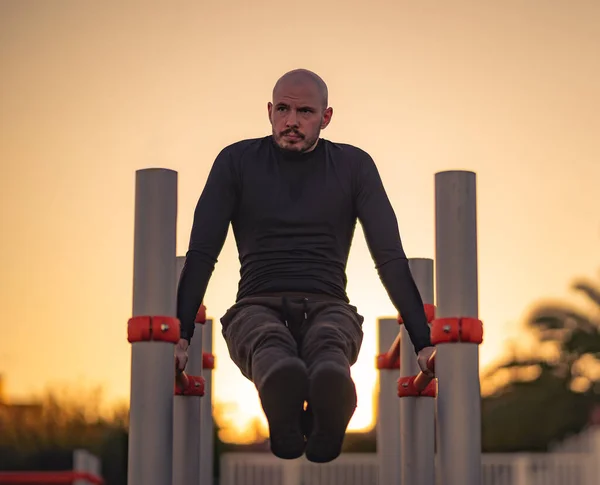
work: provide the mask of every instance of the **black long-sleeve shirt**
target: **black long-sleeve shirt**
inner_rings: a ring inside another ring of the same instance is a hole
[[[189,340],[193,337],[195,316],[201,303],[231,223],[241,263],[237,300],[251,295],[281,292],[321,293],[337,297],[347,302],[345,270],[357,220],[361,222],[369,250],[381,280],[393,304],[401,314],[416,351],[430,345],[430,334],[421,297],[414,282],[402,244],[395,215],[374,162],[367,152],[351,145],[320,139],[316,148],[310,153],[290,154],[280,149],[270,136],[237,142],[223,149],[216,158],[196,207],[189,246],[177,293],[177,316],[181,323],[181,337]]]

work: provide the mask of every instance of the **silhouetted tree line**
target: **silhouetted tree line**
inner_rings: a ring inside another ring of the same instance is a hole
[[[600,286],[580,280],[573,287],[586,296],[592,305],[587,312],[561,302],[539,304],[526,321],[524,331],[536,338],[535,350],[516,354],[495,367],[484,379],[501,380],[493,393],[482,398],[482,443],[484,452],[545,451],[553,443],[582,430],[589,422],[590,416],[600,403]],[[18,419],[6,419],[10,414],[0,412],[0,470],[56,470],[72,468],[72,451],[77,448],[85,448],[101,457],[106,485],[126,485],[127,467],[127,408],[117,410],[111,418],[100,418],[95,407],[100,400],[94,395],[72,400],[59,393],[48,395],[41,404],[39,413],[26,413]],[[372,430],[366,433],[348,433],[344,446],[346,452],[376,452],[376,431]],[[269,449],[265,442],[247,446],[224,443],[219,439],[217,423],[215,423],[215,475],[219,476],[219,456],[224,452]]]
[[[44,471],[69,470],[73,468],[73,451],[82,447],[102,458],[103,472],[108,484],[126,485],[127,430],[127,412],[123,409],[116,410],[111,418],[100,417],[97,408],[100,401],[97,391],[71,399],[65,391],[47,392],[39,404],[16,405],[4,404],[0,409],[0,470],[23,471],[39,470]]]

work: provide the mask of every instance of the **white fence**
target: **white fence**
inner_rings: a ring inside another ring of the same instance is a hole
[[[342,454],[336,461],[322,465],[313,464],[303,459],[291,461],[280,460],[269,453],[230,453],[222,455],[220,485],[396,485],[378,483],[378,457],[376,453],[353,454]],[[482,485],[600,485],[600,477],[597,455],[587,452],[576,453],[561,452],[557,453],[523,454],[482,454]]]

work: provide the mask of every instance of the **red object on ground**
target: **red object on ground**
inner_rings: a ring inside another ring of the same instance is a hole
[[[103,485],[104,481],[101,477],[89,473],[72,471],[35,471],[31,472],[0,472],[0,484],[7,485],[43,485],[66,484],[70,485],[77,480],[85,480],[90,483],[96,485]]]

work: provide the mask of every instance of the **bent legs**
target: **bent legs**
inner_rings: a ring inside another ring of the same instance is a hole
[[[362,327],[363,320],[354,307],[343,302],[304,298],[294,299],[284,305],[281,297],[258,297],[244,299],[232,307],[222,319],[223,333],[231,357],[242,373],[256,385],[269,426],[272,453],[281,458],[297,458],[306,450],[307,459],[316,462],[328,462],[339,456],[348,424],[355,410],[357,402],[355,386],[350,374],[350,368],[357,360],[363,338]],[[304,401],[308,401],[308,413],[303,413]],[[304,436],[308,438],[305,449]]]

